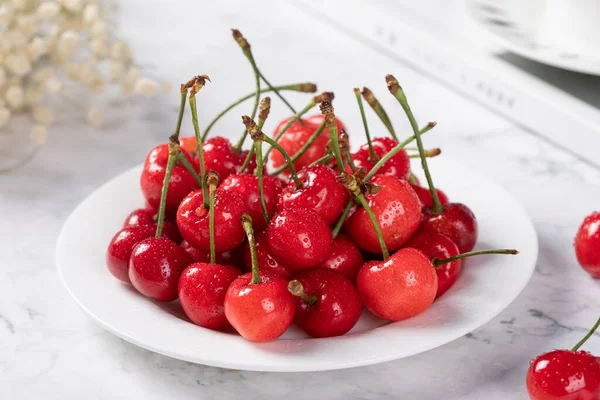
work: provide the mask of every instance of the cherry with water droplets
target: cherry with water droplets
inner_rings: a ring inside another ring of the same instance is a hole
[[[150,207],[135,209],[126,218],[122,227],[137,226],[150,226],[155,232],[157,227],[157,221],[156,219],[158,210]],[[163,221],[162,236],[167,238],[177,243],[181,243],[181,236],[175,224],[167,220]]]
[[[364,263],[364,258],[358,246],[345,234],[340,234],[335,237],[333,241],[331,253],[326,261],[320,265],[320,268],[331,269],[346,276],[351,282],[355,282],[357,274]]]
[[[218,175],[222,182],[224,180],[229,176],[236,173],[238,171],[238,167],[241,166],[240,161],[241,156],[228,139],[220,136],[216,136],[208,139],[202,145],[204,156],[204,162],[206,171],[215,171]],[[200,162],[197,155],[196,157],[196,165]]]
[[[423,206],[429,207],[433,207],[433,200],[431,196],[429,189],[422,187],[417,185],[411,184],[412,189],[413,189],[419,198]],[[440,203],[444,205],[449,203],[449,199],[444,192],[436,188],[436,192],[438,196]]]
[[[241,265],[241,247],[236,248],[225,252],[216,253],[216,263],[223,265],[237,266]],[[210,263],[210,253],[202,251],[190,245],[187,241],[183,240],[180,245],[190,256],[193,261],[197,263]]]
[[[576,235],[574,243],[575,251],[578,261],[582,268],[594,278],[600,278],[600,212],[595,212],[585,218]]]
[[[260,272],[270,272],[281,276],[288,279],[291,275],[291,272],[271,255],[271,251],[266,242],[266,232],[260,232],[256,237],[256,241],[255,245],[257,254],[258,266]],[[247,241],[243,246],[242,252],[243,264],[246,272],[251,272],[252,264],[250,246]]]
[[[368,173],[378,160],[398,145],[397,141],[389,137],[374,138],[371,143],[374,151],[377,156],[375,160],[371,159],[369,145],[364,143],[355,154],[354,152],[353,158],[357,168],[365,166]],[[410,160],[406,151],[403,149],[399,151],[378,170],[376,175],[390,175],[405,180],[409,180],[410,176]]]
[[[155,231],[152,227],[145,225],[140,226],[129,226],[122,229],[114,235],[110,242],[106,252],[105,258],[107,266],[112,275],[121,281],[129,283],[129,261],[134,248],[140,241],[154,236]]]
[[[421,224],[421,229],[433,231],[446,235],[457,245],[461,253],[472,251],[477,241],[478,233],[478,225],[474,214],[467,206],[461,203],[448,203],[443,206],[441,213],[436,213],[434,207],[423,207],[423,218]]]

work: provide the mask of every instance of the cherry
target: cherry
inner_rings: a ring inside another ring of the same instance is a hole
[[[223,265],[237,266],[241,265],[241,250],[239,246],[237,248],[227,251],[219,253],[216,253],[216,263]],[[210,253],[202,251],[190,245],[187,241],[183,240],[180,245],[190,256],[193,261],[197,263],[210,263]]]
[[[364,260],[359,248],[346,234],[340,234],[335,237],[333,241],[331,253],[328,258],[320,267],[330,269],[338,272],[346,276],[350,281],[355,282],[358,272],[364,263]]]
[[[294,182],[290,181],[287,186],[283,189],[279,198],[278,207],[279,211],[288,209],[303,208],[310,209],[316,212],[329,226],[337,221],[350,197],[349,192],[337,181],[336,176],[333,170],[323,165],[317,165],[304,168],[298,173],[298,178],[302,183],[302,187],[297,188]]]
[[[397,250],[412,236],[419,226],[421,215],[421,203],[409,183],[392,176],[384,175],[376,175],[369,182],[382,188],[375,194],[369,193],[365,194],[366,201],[372,210],[379,224],[384,241],[389,251]],[[383,253],[375,230],[367,212],[362,206],[349,216],[344,225],[346,231],[357,245],[362,249],[374,253]]]
[[[296,311],[294,320],[297,326],[311,336],[319,338],[340,336],[352,329],[360,317],[362,309],[362,304],[358,293],[351,282],[343,274],[327,269],[315,269],[299,272],[289,284],[290,292],[296,296]]]
[[[406,247],[415,248],[423,252],[430,259],[445,259],[450,257],[457,256],[460,252],[456,244],[446,236],[436,232],[425,232],[420,230],[406,243]],[[453,286],[461,272],[462,261],[458,259],[441,265],[436,269],[438,284],[436,295],[436,299],[446,292],[449,288]]]
[[[576,235],[574,245],[577,258],[580,265],[594,278],[600,278],[600,212],[595,212],[585,218]]]
[[[592,328],[577,345],[570,350],[555,350],[541,355],[532,360],[527,373],[526,382],[529,395],[531,400],[595,400],[600,398],[600,359],[585,351],[578,351],[581,346],[592,336],[600,324],[600,318]]]
[[[145,225],[140,226],[129,226],[122,229],[116,233],[110,242],[107,250],[105,258],[108,269],[116,278],[124,282],[130,283],[128,268],[129,268],[129,260],[135,246],[141,241],[154,236],[155,231],[152,227]]]
[[[244,204],[237,194],[218,188],[215,194],[215,249],[218,253],[234,249],[241,244],[244,238],[244,231],[238,222],[244,211]],[[204,204],[202,190],[196,190],[183,199],[176,215],[176,219],[181,235],[188,243],[202,251],[206,252],[210,251],[209,228],[209,210]]]
[[[180,147],[186,151],[191,154],[195,152],[197,148],[197,142],[195,136],[188,136],[179,139]]]
[[[471,251],[475,246],[478,235],[478,227],[476,219],[473,213],[466,205],[459,203],[448,203],[443,206],[443,210],[440,214],[435,212],[435,207],[423,207],[423,219],[420,226],[424,230],[434,231],[448,236],[458,247],[461,253]]]
[[[178,281],[182,271],[192,262],[187,252],[170,240],[160,237],[153,237],[141,241],[134,248],[129,263],[129,278],[133,286],[143,295],[159,301],[168,302],[176,299],[178,295],[177,291]]]
[[[318,214],[311,210],[305,209],[294,209],[277,212],[267,228],[267,243],[273,257],[284,265],[289,271],[294,272],[319,266],[327,259],[331,252],[332,244],[332,236],[329,227]]]
[[[228,176],[237,172],[237,168],[241,165],[240,162],[241,155],[233,146],[227,138],[217,136],[206,140],[202,145],[204,156],[204,160],[206,171],[213,171],[217,172],[221,180],[225,180]],[[197,164],[199,161],[197,158]]]
[[[360,296],[366,307],[376,316],[393,321],[400,321],[419,314],[427,309],[434,301],[437,290],[437,275],[432,263],[426,255],[419,250],[411,248],[404,248],[399,250],[386,260],[382,261],[370,261],[363,265],[357,277],[357,285]]]
[[[251,216],[244,214],[242,221],[243,227],[246,232],[252,255],[252,273],[244,274],[233,281],[227,290],[224,301],[224,310],[228,321],[245,339],[255,342],[264,342],[276,339],[284,333],[292,322],[295,310],[295,302],[292,295],[288,292],[286,280],[278,275],[265,272],[259,274]]]
[[[420,199],[423,206],[433,207],[433,200],[430,193],[429,189],[410,183],[412,188]],[[437,188],[436,190],[439,200],[442,205],[448,204],[449,200],[445,193]]]
[[[364,166],[369,172],[376,162],[382,157],[399,144],[393,138],[385,137],[381,138],[377,138],[372,141],[372,147],[377,157],[374,161],[370,155],[370,149],[368,144],[363,144],[353,156],[357,168]],[[409,180],[410,176],[410,160],[405,149],[399,151],[378,170],[377,175],[389,175],[397,177],[404,180]]]
[[[237,172],[246,172],[250,174],[254,174],[256,170],[257,166],[257,162],[255,154],[251,155],[247,165],[244,169],[243,167],[245,162],[250,152],[249,150],[244,150],[240,152],[240,153],[236,167]]]
[[[157,223],[156,219],[158,211],[156,209],[149,207],[133,210],[126,218],[123,227],[136,226],[149,226],[155,231],[157,227]],[[163,221],[163,229],[162,236],[167,238],[177,243],[181,243],[181,236],[175,224],[168,221]]]
[[[281,276],[285,278],[290,278],[291,274],[288,270],[271,255],[271,251],[266,242],[266,232],[262,232],[257,235],[255,244],[257,255],[258,267],[260,272],[270,272]],[[252,263],[250,246],[247,241],[243,248],[243,264],[247,272],[251,272]]]
[[[165,176],[169,154],[169,144],[162,144],[153,148],[146,157],[140,180],[141,190],[146,200],[151,207],[155,208],[159,207],[162,186]],[[192,174],[178,161],[173,170],[170,178],[166,206],[166,212],[170,215],[176,211],[179,204],[185,196],[198,187],[198,183]],[[182,155],[190,162],[192,162],[192,157],[186,150],[180,150]]]
[[[240,275],[240,271],[235,267],[224,265],[205,263],[195,263],[190,265],[184,270],[179,279],[178,288],[178,293],[181,305],[185,313],[194,324],[210,329],[217,330],[221,330],[230,326],[224,314],[224,300],[226,292],[230,284]]]

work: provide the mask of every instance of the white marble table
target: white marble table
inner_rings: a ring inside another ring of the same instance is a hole
[[[177,93],[158,99],[112,104],[105,128],[92,129],[77,115],[66,110],[52,132],[50,141],[31,163],[0,180],[0,399],[236,399],[398,399],[525,399],[524,379],[530,358],[543,351],[573,345],[598,316],[600,284],[590,278],[577,266],[571,241],[583,216],[600,207],[600,171],[428,80],[424,76],[313,21],[285,3],[248,5],[240,0],[226,5],[200,5],[198,1],[176,8],[159,1],[128,0],[119,13],[124,37],[131,42],[139,62],[154,74],[177,83],[198,73],[208,73],[214,81],[198,97],[204,122],[237,95],[252,91],[252,78],[247,63],[229,36],[228,27],[239,27],[252,42],[258,62],[274,83],[312,80],[337,93],[336,111],[358,136],[362,131],[351,88],[365,84],[377,92],[389,110],[396,107],[384,88],[383,75],[393,72],[402,82],[420,121],[437,120],[440,124],[425,142],[442,147],[445,155],[480,170],[505,187],[523,205],[535,223],[540,243],[540,255],[533,279],[516,301],[496,318],[473,333],[440,348],[408,359],[367,367],[328,372],[279,374],[233,371],[190,364],[155,354],[123,341],[100,328],[75,304],[61,285],[54,264],[54,247],[61,225],[72,209],[98,185],[141,161],[150,147],[170,134],[176,117]],[[241,130],[238,118],[245,106],[218,126],[216,132],[233,137]],[[587,349],[600,352],[600,338],[591,338]],[[271,123],[286,112],[276,101]],[[396,127],[409,131],[403,117],[395,114]],[[295,104],[302,106],[306,100],[294,95]],[[383,135],[374,117],[371,125]]]

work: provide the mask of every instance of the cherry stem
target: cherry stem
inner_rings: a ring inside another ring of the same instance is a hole
[[[416,139],[416,135],[413,135],[397,145],[393,148],[380,159],[369,172],[365,177],[363,181],[367,181],[372,178],[381,167],[394,156],[414,140]],[[429,122],[425,127],[421,129],[420,134],[424,134],[431,130],[437,124],[434,122]]]
[[[364,98],[386,127],[394,140],[398,141],[396,134],[389,118],[385,110],[381,105],[370,89],[363,87],[362,94]]]
[[[359,108],[367,140],[369,151],[371,161],[377,161],[378,159],[377,155],[374,150],[371,139],[368,125],[365,113],[362,99],[360,89],[354,87],[354,91]]]
[[[184,113],[186,100],[187,96],[187,89],[182,87],[180,91],[181,97],[180,105],[179,110],[177,122],[175,131],[174,136],[178,139],[180,132],[183,117]]]
[[[219,180],[218,174],[214,171],[210,171],[207,176],[207,183],[209,187],[210,196],[209,209],[209,227],[210,249],[210,264],[216,264],[215,236],[215,223],[214,219],[215,197],[215,193]]]
[[[233,38],[237,41],[243,52],[246,57],[250,63],[254,73],[256,90],[254,102],[251,117],[253,120],[256,117],[256,113],[258,109],[261,88],[260,81],[260,73],[256,64],[251,50],[251,46],[238,30],[232,29]],[[244,129],[244,130],[238,142],[235,146],[236,150],[240,151],[248,133],[248,129]]]
[[[323,121],[319,127],[308,140],[291,158],[292,162],[294,162],[304,154],[320,136],[325,128],[325,121]],[[288,164],[284,164],[275,170],[271,175],[277,175],[279,174],[288,168]]]
[[[259,267],[254,233],[252,225],[252,218],[248,213],[244,213],[241,218],[243,229],[245,230],[248,241],[251,256],[252,268],[252,277],[251,284],[259,284],[262,282],[260,280]]]
[[[190,94],[189,101],[190,108],[192,113],[192,120],[194,128],[197,145],[197,152],[199,160],[200,172],[200,185],[202,190],[204,207],[208,207],[208,196],[205,178],[206,177],[203,148],[202,145],[203,143],[200,136],[200,131],[198,123],[197,110],[196,102],[195,97]]]
[[[269,88],[261,89],[260,94],[272,91],[283,91],[287,90],[305,93],[313,93],[317,91],[316,85],[312,83],[296,83],[298,84],[283,85],[281,86],[273,87],[273,90]],[[256,96],[256,92],[253,92],[243,97],[242,97],[231,104],[223,110],[216,116],[213,119],[208,125],[202,136],[202,141],[206,140],[208,134],[214,125],[226,114],[231,110],[240,104],[247,100]]]
[[[337,123],[334,112],[334,108],[329,100],[324,100],[326,101],[321,102],[320,107],[321,112],[324,117],[328,129],[330,134],[330,139],[332,146],[333,154],[334,154],[339,172],[344,171],[344,164],[341,156],[339,142],[338,134]]]
[[[386,245],[378,222],[373,212],[369,206],[367,201],[363,194],[359,192],[359,193],[356,197],[363,207],[367,213],[372,223],[377,236],[378,241],[380,245],[382,251],[383,259],[386,260],[390,255]]]
[[[413,130],[419,150],[422,166],[426,177],[433,202],[432,210],[433,214],[440,214],[443,210],[442,206],[437,193],[435,189],[427,163],[427,160],[424,153],[424,149],[417,123],[411,110],[404,92],[395,77],[391,75],[387,75],[385,79],[390,92],[398,101],[404,110]]]
[[[162,187],[157,220],[157,226],[155,234],[155,237],[161,237],[164,223],[166,206],[166,201],[169,183],[172,173],[174,167],[179,153],[179,143],[177,138],[174,133],[169,139],[169,154]]]
[[[258,128],[261,131],[269,115],[270,111],[271,100],[269,96],[266,96],[261,102],[259,107]],[[255,152],[255,146],[254,141],[240,169],[240,172],[243,173],[246,169],[250,163],[251,159]]]
[[[515,255],[519,253],[516,249],[490,249],[488,250],[481,250],[468,252],[460,254],[444,259],[439,259],[433,258],[432,262],[436,268],[444,264],[457,260],[479,255],[494,254]]]
[[[600,318],[599,318],[594,325],[586,335],[570,350],[574,352],[576,351],[593,335],[600,325]]]
[[[321,164],[328,164],[331,160],[334,157],[330,154],[327,154],[322,157],[309,164],[308,167]]]
[[[311,100],[306,106],[292,117],[287,123],[282,130],[280,130],[274,138],[275,141],[278,141],[282,136],[292,125],[294,123],[300,119],[305,114],[311,109],[316,106],[315,102]],[[266,150],[264,156],[266,160],[268,157],[273,148],[272,147]]]
[[[424,151],[424,153],[425,157],[430,158],[436,157],[437,156],[441,154],[441,149],[437,148],[432,148],[434,149],[429,149]],[[414,155],[409,155],[409,158],[420,158],[420,154],[416,154]]]
[[[264,195],[263,172],[263,167],[264,163],[262,153],[262,140],[256,140],[254,143],[254,147],[256,150],[257,170],[256,168],[258,182],[259,194],[260,202],[264,218],[267,225],[270,223],[270,220],[267,209]]]
[[[296,189],[300,189],[303,185],[297,176],[297,172],[293,163],[288,153],[276,142],[272,139],[265,135],[264,137],[264,141],[271,145],[273,149],[274,148],[280,152],[283,156],[285,160],[290,171],[290,175],[295,185]]]
[[[177,156],[177,161],[179,161],[188,171],[193,177],[197,183],[200,188],[202,186],[202,182],[200,177],[193,167],[192,165],[183,153],[179,152]]]
[[[340,147],[344,158],[345,158],[346,162],[350,167],[352,172],[355,173],[357,170],[357,168],[350,152],[349,141],[348,135],[346,134],[344,130],[342,130],[341,135]]]
[[[317,300],[317,296],[314,295],[310,296],[305,293],[303,286],[298,280],[291,280],[288,285],[288,289],[292,295],[296,296],[307,302],[310,307],[315,304]]]
[[[353,200],[349,200],[344,209],[343,212],[336,223],[333,230],[332,231],[332,237],[335,238],[339,233],[351,209],[353,204]]]
[[[259,72],[260,76],[266,85],[274,92],[277,97],[279,97],[282,102],[290,109],[292,113],[296,114],[297,112],[294,108],[279,92],[278,88],[272,85],[266,78],[259,69]],[[303,121],[300,122],[303,124]]]
[[[418,184],[417,180],[415,176],[412,172],[410,173],[409,182],[414,185],[418,185]]]

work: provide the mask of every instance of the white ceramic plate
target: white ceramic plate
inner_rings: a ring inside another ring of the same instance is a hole
[[[113,278],[105,266],[104,258],[107,245],[130,211],[144,204],[139,188],[140,166],[123,173],[96,190],[76,208],[67,220],[58,239],[56,259],[60,275],[66,287],[80,306],[110,332],[136,345],[164,355],[196,363],[234,369],[265,371],[312,371],[337,369],[367,365],[405,357],[429,350],[459,338],[486,323],[508,305],[526,285],[534,269],[538,250],[535,230],[522,208],[501,188],[478,173],[442,156],[430,161],[436,183],[454,200],[464,202],[472,208],[478,218],[480,233],[478,248],[518,248],[519,256],[483,256],[468,260],[457,283],[424,313],[406,321],[391,323],[378,319],[365,310],[356,327],[343,337],[320,339],[308,338],[293,327],[280,339],[269,343],[253,344],[236,335],[203,329],[187,321],[177,302],[162,304],[142,297],[132,287]]]
[[[577,19],[574,14],[572,20],[568,20],[567,13],[571,7],[577,8],[585,14],[586,6],[577,2],[538,0],[465,0],[467,11],[476,24],[486,31],[502,46],[519,55],[541,63],[568,70],[596,75],[600,75],[600,55],[596,47],[581,45],[587,40],[582,40],[581,36],[586,36],[578,27]],[[597,30],[593,26],[587,37],[598,37]],[[596,11],[597,7],[590,7]]]

